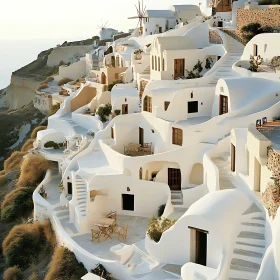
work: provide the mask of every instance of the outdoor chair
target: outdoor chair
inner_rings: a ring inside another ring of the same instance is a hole
[[[98,230],[91,229],[92,235],[92,242],[95,241],[99,240],[97,241],[100,242],[101,231],[99,230]]]
[[[122,238],[124,241],[125,241],[127,237],[128,225],[128,224],[124,227],[126,228],[119,227],[115,227],[115,233],[118,234],[118,239]]]
[[[262,118],[262,121],[263,125],[267,123],[267,117],[263,117],[265,118]]]
[[[261,119],[258,119],[256,122],[256,127],[261,127],[262,123],[261,125]]]

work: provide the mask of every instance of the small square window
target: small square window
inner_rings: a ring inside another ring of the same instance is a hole
[[[188,102],[188,113],[197,113],[198,111],[198,101],[190,101],[192,102]]]
[[[122,202],[123,210],[130,211],[134,211],[134,195],[126,194],[122,194]]]

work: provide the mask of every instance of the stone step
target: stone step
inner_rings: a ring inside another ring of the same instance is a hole
[[[171,201],[173,205],[183,205],[183,201]]]
[[[248,231],[241,231],[238,236],[238,238],[243,239],[250,239],[265,240],[265,237],[263,233],[259,233]]]
[[[260,264],[253,262],[252,262],[237,258],[233,258],[230,265],[230,268],[234,270],[246,271],[254,273],[258,273],[258,272],[260,268]]]
[[[258,227],[263,228],[266,226],[263,224],[258,223],[246,222],[242,222],[241,225],[253,227]]]
[[[235,247],[235,249],[245,250],[254,252],[259,253],[263,255],[265,251],[265,246],[263,247],[260,245],[254,245],[256,246],[249,245],[237,244],[236,242]],[[243,243],[242,241],[241,243]]]
[[[253,204],[251,204],[249,208],[243,213],[243,215],[247,215],[253,213],[262,213],[262,212],[259,208],[254,202]]]
[[[237,241],[236,244],[237,246],[240,245],[252,248],[258,248],[264,250],[266,246],[265,247],[265,242],[263,241],[262,243],[261,241],[255,242],[256,241],[252,242],[247,242]]]
[[[259,261],[261,261],[263,257],[263,254],[261,253],[248,250],[240,249],[235,248],[233,251],[233,254],[241,256],[253,258],[257,260],[258,259],[259,259]],[[257,262],[259,262],[257,261],[255,261]],[[248,261],[248,258],[247,259]]]

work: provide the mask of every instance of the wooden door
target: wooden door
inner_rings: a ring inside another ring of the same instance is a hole
[[[195,261],[196,263],[201,265],[206,266],[207,260],[207,233],[204,232],[199,230],[196,230],[196,256]]]
[[[140,143],[143,147],[144,143],[144,129],[140,127],[139,128],[139,145]]]
[[[220,115],[227,113],[228,113],[228,97],[223,95],[220,95]]]
[[[185,59],[175,59],[174,62],[174,79],[178,78],[179,77],[183,77],[185,74]]]
[[[101,84],[106,84],[107,77],[106,76],[104,72],[101,74]]]
[[[168,168],[168,184],[171,190],[175,190],[180,191],[181,189],[181,173],[180,169],[170,168]]]
[[[123,104],[122,107],[122,114],[125,115],[123,114],[128,114],[128,104]]]
[[[234,145],[232,143],[231,145],[231,171],[234,172],[235,172],[236,158],[236,150]]]

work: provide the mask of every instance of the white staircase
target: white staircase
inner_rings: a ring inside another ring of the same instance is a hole
[[[171,201],[174,206],[183,205],[183,198],[182,191],[173,191],[172,189],[171,194]]]
[[[236,40],[234,39],[230,36],[224,33],[224,35],[226,39],[227,52],[226,56],[221,64],[218,68],[213,77],[209,83],[209,84],[214,85],[216,85],[218,80],[221,78],[233,77],[237,75],[232,71],[232,67],[234,63],[240,59],[243,53],[244,46]]]
[[[151,72],[150,65],[149,66],[145,68],[141,74],[148,75],[150,75]]]
[[[230,163],[229,161],[224,159],[225,158],[218,157],[220,158],[213,158],[212,160],[219,170],[219,185],[221,190],[230,189],[235,189],[235,187],[233,183],[232,182],[233,177],[231,173],[230,167]]]
[[[240,222],[241,230],[237,237],[235,247],[233,251],[229,274],[229,280],[255,280],[259,271],[260,267],[265,251],[265,216],[263,212],[259,209],[254,202],[243,214]]]
[[[75,183],[77,196],[78,210],[80,213],[82,217],[84,217],[86,216],[87,200],[87,192],[86,183],[84,179],[81,176],[77,175],[76,174]]]

